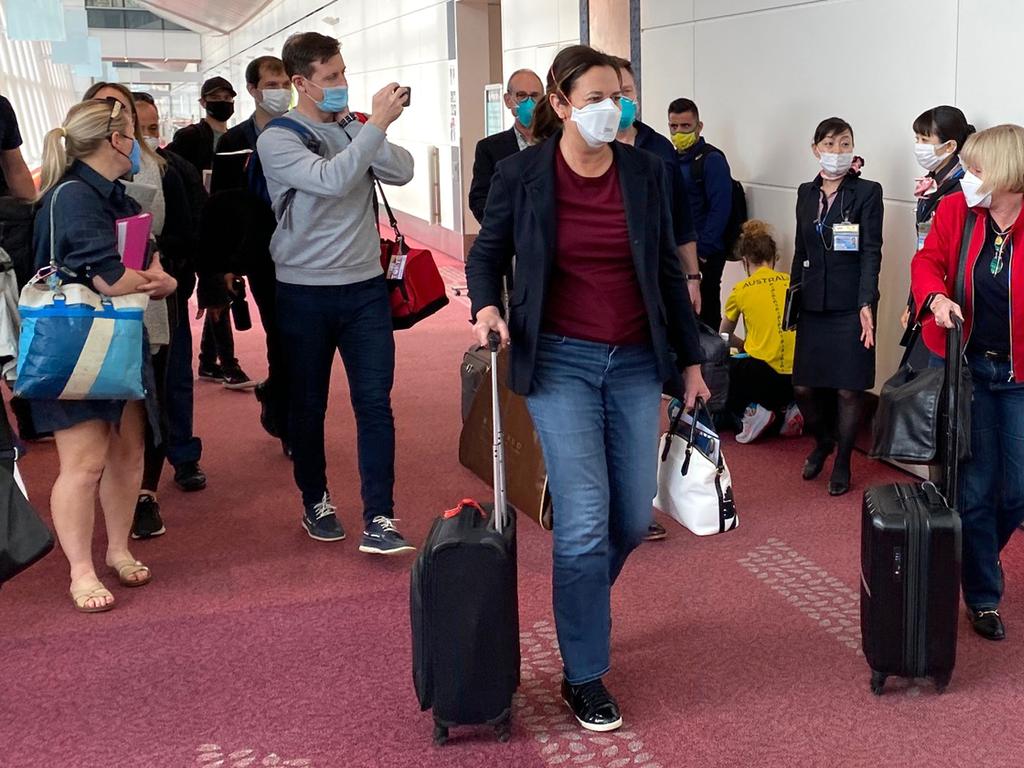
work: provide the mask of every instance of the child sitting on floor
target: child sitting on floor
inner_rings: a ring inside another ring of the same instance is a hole
[[[743,424],[735,438],[741,443],[749,443],[765,432],[780,416],[784,422],[780,431],[785,436],[799,435],[802,430],[802,418],[794,400],[792,373],[795,332],[781,330],[786,293],[790,283],[789,275],[775,270],[777,248],[768,223],[756,219],[745,222],[736,249],[744,263],[748,277],[734,287],[727,300],[720,332],[729,335],[730,344],[741,352],[731,358],[729,394],[726,411]],[[746,338],[736,337],[735,332],[742,315]]]

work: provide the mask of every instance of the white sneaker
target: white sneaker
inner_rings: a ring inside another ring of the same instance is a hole
[[[791,403],[786,410],[783,426],[780,431],[780,435],[784,437],[799,437],[803,434],[804,421],[803,417],[796,403]]]
[[[750,443],[762,434],[775,420],[775,413],[757,404],[751,404],[747,408],[742,419],[742,429],[736,436],[736,442],[743,444]]]

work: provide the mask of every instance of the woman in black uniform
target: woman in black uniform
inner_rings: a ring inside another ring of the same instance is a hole
[[[803,469],[803,479],[812,480],[820,474],[828,457],[839,445],[828,488],[833,497],[848,493],[851,484],[850,459],[861,417],[863,393],[875,384],[874,321],[881,256],[883,209],[881,185],[861,178],[855,166],[853,130],[845,120],[833,117],[822,122],[815,131],[812,149],[822,168],[816,179],[799,187],[796,210],[797,226],[791,285],[800,287],[800,306],[793,374],[794,390],[809,433],[817,442]]]

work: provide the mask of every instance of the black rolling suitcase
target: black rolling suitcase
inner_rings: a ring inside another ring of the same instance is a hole
[[[435,521],[414,566],[411,579],[411,610],[414,684],[422,710],[433,709],[435,744],[444,744],[451,726],[488,724],[494,727],[501,742],[510,739],[512,697],[520,681],[520,664],[515,517],[506,502],[504,451],[497,387],[497,336],[491,342],[491,381],[493,397],[495,505],[491,506],[466,499]]]
[[[948,686],[955,664],[959,609],[961,552],[961,522],[957,511],[959,426],[956,422],[961,395],[962,329],[960,325],[950,331],[947,344],[945,428],[942,494],[933,482],[893,484],[869,488],[864,495],[862,521],[861,566],[861,623],[864,654],[872,671],[871,690],[881,696],[887,677],[932,678],[940,694]]]

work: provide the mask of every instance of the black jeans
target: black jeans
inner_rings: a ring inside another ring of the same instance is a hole
[[[727,409],[732,413],[741,417],[749,403],[756,403],[772,411],[781,411],[794,401],[794,395],[791,375],[781,374],[774,370],[768,363],[753,357],[735,357],[730,360],[730,376]]]
[[[251,271],[248,277],[250,291],[259,310],[261,322],[265,332],[268,369],[268,375],[264,385],[264,390],[268,396],[271,416],[282,440],[288,443],[288,380],[284,350],[278,325],[277,300],[276,293],[277,289],[273,262],[265,267]]]
[[[202,452],[202,441],[193,434],[194,414],[193,340],[189,319],[187,299],[179,301],[177,319],[172,331],[170,344],[167,353],[165,404],[167,427],[165,438],[168,462],[175,467],[200,460]]]
[[[290,429],[296,483],[301,492],[304,505],[316,504],[327,490],[324,426],[334,354],[340,352],[347,376],[357,429],[357,445],[364,519],[368,524],[376,515],[393,516],[395,430],[390,396],[394,378],[395,346],[386,282],[382,276],[358,283],[339,286],[307,286],[277,282],[278,323],[288,373]]]
[[[233,333],[230,312],[226,310],[217,321],[209,313],[205,316],[199,356],[199,362],[201,367],[209,369],[219,363],[223,369],[232,369],[238,366],[238,361],[235,355]]]
[[[725,262],[725,254],[717,254],[701,258],[700,267],[702,278],[700,286],[702,308],[699,314],[699,319],[717,332],[721,324],[721,285]]]

